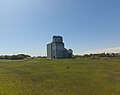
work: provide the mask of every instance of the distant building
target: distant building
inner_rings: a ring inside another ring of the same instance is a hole
[[[64,47],[63,38],[62,36],[53,36],[53,40],[52,43],[47,44],[47,58],[72,58],[73,57],[73,53],[72,49],[68,49],[68,50]]]

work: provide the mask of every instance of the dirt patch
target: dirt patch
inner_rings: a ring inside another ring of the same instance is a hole
[[[120,72],[113,72],[110,76],[111,78],[116,80],[120,80]]]

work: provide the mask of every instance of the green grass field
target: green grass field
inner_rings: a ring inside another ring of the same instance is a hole
[[[120,95],[120,60],[118,59],[108,59],[110,58],[102,59],[81,58],[77,58],[79,59],[51,59],[53,60],[47,59],[27,59],[19,61],[4,60],[0,60],[0,95]]]

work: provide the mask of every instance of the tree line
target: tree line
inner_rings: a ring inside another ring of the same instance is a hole
[[[96,54],[90,54],[78,55],[74,55],[77,57],[120,57],[120,53],[98,53]]]
[[[16,55],[2,55],[1,54],[0,59],[5,59],[14,60],[18,60],[27,58],[32,57],[30,55],[20,54]]]

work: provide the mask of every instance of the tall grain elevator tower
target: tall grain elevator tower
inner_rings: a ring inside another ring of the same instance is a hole
[[[71,58],[73,54],[71,53],[73,53],[72,50],[70,48],[67,52],[67,49],[64,48],[63,37],[61,36],[53,36],[52,43],[47,44],[47,58],[67,58],[67,57]],[[70,52],[69,53],[70,50],[72,51]]]

